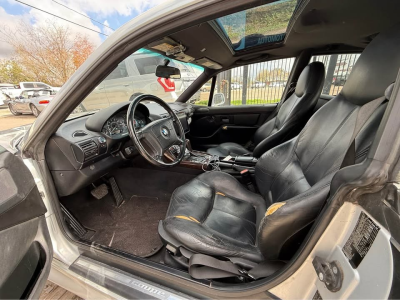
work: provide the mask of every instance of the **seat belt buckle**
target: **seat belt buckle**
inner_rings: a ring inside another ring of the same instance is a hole
[[[253,179],[248,169],[243,169],[245,170],[240,171],[240,173],[242,181],[247,187],[250,191],[255,192],[255,187],[253,183]]]
[[[247,278],[249,278],[253,280],[256,280],[255,277],[254,277],[250,274],[249,274],[247,270],[243,269],[238,269],[238,272],[243,276]]]

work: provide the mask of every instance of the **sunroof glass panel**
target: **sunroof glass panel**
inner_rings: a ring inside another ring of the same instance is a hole
[[[233,50],[238,51],[248,48],[265,44],[276,43],[282,42],[285,37],[288,24],[297,4],[297,0],[282,0],[243,11],[222,17],[217,19],[217,22],[230,40],[232,44]]]

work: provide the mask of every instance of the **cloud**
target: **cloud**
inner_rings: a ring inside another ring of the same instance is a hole
[[[23,15],[17,16],[7,14],[7,12],[3,9],[5,8],[0,7],[0,26],[5,26],[9,28],[16,28],[21,21],[25,18],[28,17]],[[1,42],[1,37],[0,39],[0,58],[6,58],[11,57],[14,51],[13,47],[7,43],[2,41]]]
[[[86,12],[92,12],[97,14],[100,18],[104,18],[111,15],[116,14],[123,16],[127,16],[136,15],[141,13],[150,8],[155,6],[160,3],[167,1],[165,0],[119,0],[115,1],[109,0],[66,0],[62,3],[69,6],[77,8],[77,7]]]
[[[103,24],[106,26],[104,27],[103,28],[103,33],[107,35],[109,35],[114,32],[114,30],[110,28],[109,29],[110,25],[109,23],[106,19]]]
[[[112,30],[93,21],[88,18],[89,16],[103,24],[111,27],[115,26],[114,24],[122,25],[119,21],[120,18],[125,20],[130,17],[133,17],[166,0],[118,0],[114,1],[110,0],[44,0],[39,1],[31,0],[21,0],[26,3],[81,25],[88,28],[80,27],[20,3],[10,0],[0,0],[0,26],[7,26],[10,28],[15,28],[21,20],[28,21],[34,26],[41,25],[49,19],[63,26],[67,26],[72,34],[79,34],[87,36],[92,43],[98,46],[106,37],[96,32],[101,32],[107,35],[112,34]],[[7,44],[0,42],[0,57],[10,57],[13,51],[11,47]],[[80,13],[77,13],[65,7],[66,6]],[[62,5],[55,3],[60,2]],[[109,26],[112,22],[113,26]],[[7,7],[5,9],[1,6]]]

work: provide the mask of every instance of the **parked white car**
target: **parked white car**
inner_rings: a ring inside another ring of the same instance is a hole
[[[62,87],[53,87],[45,83],[41,82],[20,82],[19,84],[15,86],[15,89],[10,90],[10,97],[15,98],[15,97],[20,95],[23,91],[28,90],[38,90],[47,89],[51,90],[55,92],[59,91]]]
[[[170,60],[169,66],[175,67],[179,69],[181,73],[181,78],[166,80],[155,75],[156,66],[163,64],[166,57],[158,53],[146,50],[147,51],[139,51],[131,55],[121,62],[118,65],[92,93],[87,96],[84,102],[85,109],[91,110],[93,102],[97,108],[99,102],[103,103],[103,107],[107,107],[112,104],[128,101],[132,95],[145,94],[151,94],[160,97],[167,102],[173,102],[196,80],[198,76],[189,64],[184,64],[175,60]],[[194,102],[200,99],[200,90],[191,97],[190,101]]]

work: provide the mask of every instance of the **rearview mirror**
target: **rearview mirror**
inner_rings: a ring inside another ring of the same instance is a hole
[[[166,78],[179,79],[181,78],[181,74],[179,69],[174,67],[166,66],[162,65],[158,65],[156,69],[156,75],[157,77]]]
[[[223,93],[218,93],[214,94],[212,101],[212,106],[222,106],[225,102],[225,97]]]

